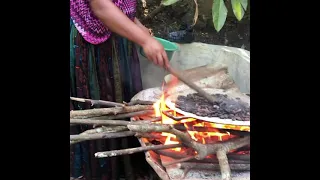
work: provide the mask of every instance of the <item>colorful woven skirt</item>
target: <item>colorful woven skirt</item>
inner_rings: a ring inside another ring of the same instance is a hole
[[[70,27],[70,96],[74,97],[121,102],[125,101],[127,102],[137,93],[142,90],[142,85],[139,62],[138,56],[134,44],[126,39],[116,35],[114,35],[105,42],[98,45],[93,45],[85,41],[71,22]],[[94,157],[94,152],[110,150],[118,147],[113,147],[120,143],[111,142],[111,140],[100,140],[98,141],[89,141],[76,144],[71,146],[71,153],[70,168],[71,176],[76,178],[82,176],[86,179],[110,179],[110,175],[118,170],[110,167],[115,161],[108,159],[98,159]],[[78,110],[91,108],[89,104],[79,103],[72,101],[70,104],[70,110]],[[70,128],[71,134],[78,134],[88,129],[92,128],[92,126],[75,126]]]

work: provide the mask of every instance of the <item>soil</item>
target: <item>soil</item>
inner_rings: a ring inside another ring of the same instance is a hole
[[[244,17],[241,21],[236,20],[233,14],[231,9],[229,7],[228,15],[227,19],[223,28],[218,33],[214,28],[212,20],[211,10],[212,4],[212,0],[198,0],[199,13],[197,22],[194,28],[194,32],[195,38],[194,42],[199,42],[218,45],[224,45],[234,47],[242,48],[250,51],[250,13],[249,8]],[[147,28],[150,28],[155,36],[166,39],[169,32],[178,31],[182,24],[192,24],[194,15],[194,1],[190,0],[181,0],[174,5],[165,7],[162,11],[149,20],[145,21],[145,14],[149,14],[160,5],[161,0],[142,0],[138,2],[138,11],[137,16]],[[143,7],[143,1],[147,2],[146,3],[146,8]]]
[[[178,108],[184,111],[192,113],[202,117],[218,117],[222,119],[230,119],[240,121],[250,121],[250,109],[249,105],[243,102],[239,99],[235,100],[230,98],[226,95],[218,94],[213,95],[217,101],[213,104],[201,96],[196,93],[194,94],[190,94],[186,96],[178,96],[177,100],[175,103]]]

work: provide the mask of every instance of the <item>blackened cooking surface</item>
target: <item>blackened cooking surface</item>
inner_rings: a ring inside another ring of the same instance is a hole
[[[222,119],[218,117],[207,117],[199,116],[195,114],[185,111],[184,111],[179,108],[177,108],[175,103],[179,95],[185,96],[196,93],[194,90],[190,89],[185,89],[185,90],[174,93],[169,94],[165,99],[165,103],[168,108],[182,115],[203,121],[214,123],[212,124],[215,128],[230,129],[244,131],[250,132],[250,121],[240,121],[229,119]],[[237,88],[225,89],[203,88],[203,90],[210,94],[226,94],[233,99],[240,98],[242,102],[243,102],[247,103],[250,107],[250,97],[240,92]]]
[[[197,93],[193,93],[186,96],[179,95],[175,103],[177,108],[187,112],[192,113],[198,116],[205,117],[218,117],[222,119],[230,119],[238,121],[250,121],[250,109],[249,105],[241,101],[240,102],[240,98],[236,99],[232,99],[227,96],[229,95],[223,94],[211,94],[218,100],[213,104],[209,102],[204,98]]]

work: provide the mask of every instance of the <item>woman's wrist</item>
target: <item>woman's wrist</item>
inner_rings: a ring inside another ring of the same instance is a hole
[[[142,38],[141,43],[138,44],[142,47],[143,47],[147,45],[151,38],[152,39],[153,39],[151,35],[149,35],[145,34]]]

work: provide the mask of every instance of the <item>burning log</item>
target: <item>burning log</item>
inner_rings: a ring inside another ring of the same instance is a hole
[[[164,132],[170,133],[176,135],[178,139],[180,139],[182,143],[189,147],[190,147],[197,151],[196,159],[202,160],[208,155],[217,153],[220,149],[227,153],[231,150],[239,148],[250,144],[250,135],[243,138],[232,139],[228,141],[223,142],[214,144],[202,144],[195,141],[191,138],[189,134],[180,131],[175,129],[173,125],[159,124],[146,124],[139,122],[132,122],[117,120],[99,120],[77,119],[70,119],[70,123],[90,124],[113,125],[123,126],[127,126],[127,128],[133,132],[138,133]],[[143,122],[148,122],[147,120]]]
[[[139,111],[148,110],[153,110],[153,106],[149,105],[136,105],[134,106],[126,106],[122,107],[106,108],[93,109],[83,110],[78,110],[70,111],[70,118],[83,118],[81,119],[87,118],[99,116],[108,115],[112,114],[115,115],[125,113],[135,112]]]
[[[197,159],[201,160],[205,158],[207,156],[211,154],[215,154],[218,150],[223,150],[228,151],[242,147],[246,145],[250,144],[250,136],[249,136],[242,138],[233,139],[228,141],[223,142],[214,144],[202,144],[195,141],[191,138],[189,134],[185,133],[182,132],[176,129],[171,125],[151,124],[146,125],[148,126],[133,124],[128,124],[127,126],[130,131],[137,132],[147,133],[154,132],[165,132],[173,134],[177,136],[177,138],[181,140],[181,142],[187,146],[192,148],[198,152],[196,156]]]
[[[214,144],[202,144],[195,141],[191,138],[189,134],[184,133],[176,129],[171,125],[167,125],[151,124],[147,126],[131,125],[126,125],[131,131],[148,133],[153,132],[165,132],[173,134],[185,145],[193,149],[199,153],[195,157],[196,159],[201,160],[207,156],[211,154],[217,154],[217,158],[221,169],[222,179],[225,180],[231,180],[231,172],[227,157],[227,153],[231,150],[239,148],[250,144],[250,135],[242,138],[232,139],[228,141],[223,142]],[[185,161],[187,159],[182,159]]]

